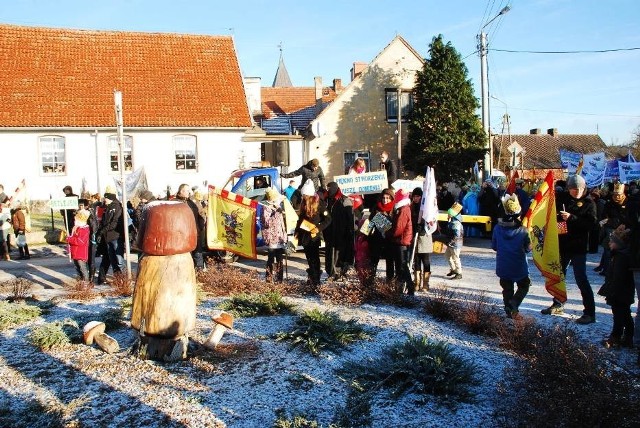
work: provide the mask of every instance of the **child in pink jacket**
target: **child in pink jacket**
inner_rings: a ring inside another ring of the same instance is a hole
[[[76,212],[74,226],[70,234],[67,238],[67,242],[69,246],[69,251],[77,272],[81,280],[85,282],[91,283],[89,276],[88,263],[88,252],[90,237],[90,229],[87,223],[90,214],[89,211],[83,209]]]

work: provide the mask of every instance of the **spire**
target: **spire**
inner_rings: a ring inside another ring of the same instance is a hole
[[[282,42],[278,45],[280,52],[280,56],[278,68],[273,82],[272,87],[291,87],[293,86],[291,82],[290,78],[285,66],[283,58],[283,51]]]

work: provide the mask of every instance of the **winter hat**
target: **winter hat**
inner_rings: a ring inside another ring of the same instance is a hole
[[[621,225],[610,234],[610,238],[611,242],[615,243],[620,249],[627,247],[629,242],[631,229],[626,229],[624,225]]]
[[[520,207],[519,200],[515,194],[508,195],[510,194],[505,194],[501,199],[505,212],[508,216],[520,214],[521,210],[521,205]]]
[[[411,200],[410,199],[410,195],[407,191],[403,189],[399,189],[395,194],[394,203],[394,207],[397,209],[410,204]]]
[[[301,189],[301,194],[304,196],[313,196],[316,194],[315,187],[312,180],[306,180],[304,184]]]
[[[148,190],[145,190],[140,193],[139,198],[148,201],[155,199],[155,198],[152,192]]]
[[[616,194],[624,194],[625,187],[623,183],[619,183],[619,182],[614,184],[613,193]]]
[[[421,196],[423,195],[423,191],[422,188],[418,187],[416,187],[412,192],[411,197],[413,198],[415,196]]]
[[[339,190],[339,185],[335,182],[331,182],[327,184],[328,196],[332,198],[337,194],[340,189]]]
[[[280,195],[279,194],[274,188],[270,187],[266,189],[265,194],[265,199],[268,201],[276,201]]]
[[[573,175],[567,179],[567,189],[580,189],[584,190],[586,187],[586,182],[584,178],[580,175]]]
[[[104,196],[104,198],[108,199],[112,201],[118,200],[115,194],[113,193],[105,193]]]
[[[449,208],[447,212],[451,217],[455,217],[461,213],[463,207],[462,206],[462,205],[457,202],[453,202],[455,203]]]
[[[107,185],[105,189],[105,193],[111,193],[115,194],[116,192],[116,190],[114,186],[112,185]]]
[[[84,210],[80,210],[76,211],[75,218],[76,222],[80,222],[86,224],[87,221],[90,215],[90,211],[82,209]]]

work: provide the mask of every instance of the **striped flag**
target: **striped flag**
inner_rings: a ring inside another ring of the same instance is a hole
[[[250,199],[213,186],[209,186],[209,202],[207,210],[207,244],[210,249],[229,251],[244,257],[256,259],[256,222],[257,202]]]
[[[567,300],[566,285],[560,261],[558,230],[556,213],[554,179],[553,172],[549,171],[544,181],[540,186],[523,221],[523,225],[529,230],[533,247],[533,259],[536,266],[545,279],[545,287],[548,293],[559,301],[563,303]]]

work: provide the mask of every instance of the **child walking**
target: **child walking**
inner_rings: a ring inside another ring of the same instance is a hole
[[[462,279],[462,270],[460,258],[460,255],[463,244],[463,226],[461,220],[461,214],[462,207],[459,203],[455,202],[447,212],[449,220],[448,219],[446,235],[447,235],[449,239],[445,253],[445,257],[449,264],[450,270],[447,276],[455,280]]]
[[[634,302],[634,295],[635,291],[633,274],[630,269],[632,258],[629,246],[631,230],[619,225],[610,235],[608,246],[611,251],[611,256],[607,270],[604,286],[597,293],[604,296],[607,304],[611,306],[613,317],[613,327],[608,339],[603,342],[606,348],[618,347],[633,347],[634,324],[631,313],[631,306]]]
[[[262,203],[262,234],[265,244],[268,248],[268,254],[266,266],[266,282],[273,282],[274,276],[277,283],[283,283],[283,259],[287,241],[287,235],[280,194],[274,188],[268,188],[265,193],[265,199]],[[275,261],[275,271],[274,268],[274,259]]]
[[[90,229],[87,223],[90,215],[89,211],[82,209],[76,212],[74,219],[74,225],[70,234],[67,238],[67,242],[69,246],[70,254],[75,266],[77,272],[81,280],[91,286],[91,282],[89,277],[88,258],[90,235]]]
[[[520,221],[521,206],[515,194],[507,195],[502,198],[502,203],[506,215],[498,221],[492,236],[492,249],[497,252],[496,261],[496,271],[502,291],[505,312],[508,318],[514,318],[518,316],[520,305],[529,290],[531,284],[526,254],[531,251],[532,247],[529,233]],[[517,286],[517,291],[514,292],[514,282]]]

